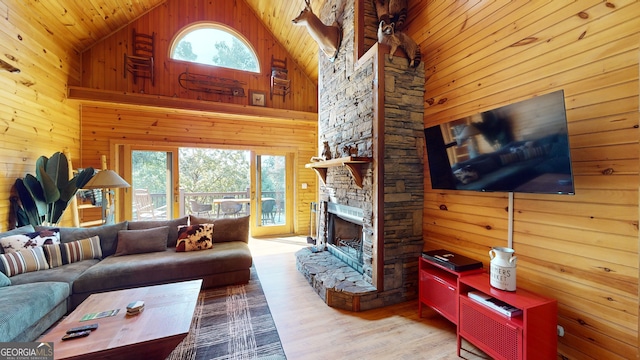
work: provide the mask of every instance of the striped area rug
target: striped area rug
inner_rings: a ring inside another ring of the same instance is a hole
[[[247,359],[274,360],[286,359],[276,328],[254,267],[251,267],[251,278],[248,284],[203,290],[200,294],[189,334],[176,348],[166,360],[198,360],[202,359],[229,360],[243,360]]]

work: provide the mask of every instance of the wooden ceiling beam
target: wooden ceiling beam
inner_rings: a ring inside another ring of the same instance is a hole
[[[122,105],[141,106],[172,109],[179,111],[202,113],[209,115],[215,114],[220,117],[238,119],[248,119],[263,118],[271,120],[289,120],[305,121],[317,123],[318,113],[268,108],[264,107],[223,103],[170,97],[155,95],[141,94],[125,92],[111,91],[82,87],[70,86],[68,92],[68,99]]]

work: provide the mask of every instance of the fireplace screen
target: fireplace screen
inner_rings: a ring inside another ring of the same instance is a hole
[[[328,217],[327,240],[328,250],[355,269],[361,272],[363,271],[363,226],[349,219],[342,217],[335,213],[329,212]]]

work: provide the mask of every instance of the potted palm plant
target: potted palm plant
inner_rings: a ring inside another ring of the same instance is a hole
[[[84,169],[70,179],[67,157],[62,152],[56,152],[49,158],[42,156],[36,160],[36,175],[28,174],[22,179],[16,179],[15,186],[19,199],[16,210],[17,226],[32,225],[58,225],[65,211],[78,190],[84,186],[95,174],[95,170],[91,167]]]

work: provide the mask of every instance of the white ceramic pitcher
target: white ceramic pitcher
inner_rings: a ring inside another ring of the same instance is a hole
[[[512,291],[516,291],[516,265],[517,257],[513,255],[515,251],[511,248],[505,247],[494,247],[489,251],[490,259],[490,285],[501,290]]]

